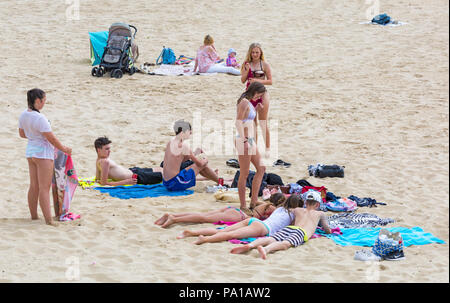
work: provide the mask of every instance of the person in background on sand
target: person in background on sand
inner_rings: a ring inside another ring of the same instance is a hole
[[[263,51],[259,43],[252,43],[249,47],[246,57],[241,68],[241,79],[242,83],[246,83],[246,87],[255,82],[258,82],[264,85],[272,85],[272,73],[270,65],[265,60]],[[266,148],[265,155],[267,158],[270,154],[270,134],[267,123],[268,119],[269,105],[269,95],[266,91],[260,98],[251,100],[252,105],[257,109],[257,115],[255,119],[256,126],[259,120]],[[259,104],[263,105],[258,107]]]
[[[298,195],[291,195],[284,203],[280,204],[272,214],[266,220],[262,221],[256,218],[249,218],[221,230],[213,229],[204,229],[195,231],[185,230],[181,235],[176,238],[180,239],[192,236],[198,236],[198,239],[193,243],[198,245],[205,243],[219,242],[234,239],[239,239],[253,237],[273,236],[273,235],[283,228],[291,224],[295,218],[293,212],[294,209],[298,207],[303,207],[303,202]]]
[[[235,49],[231,48],[230,48],[228,52],[228,56],[226,60],[226,66],[230,66],[235,68],[239,68],[240,66],[237,61],[236,57],[236,53]]]
[[[196,58],[195,59],[195,64],[193,72],[196,73],[197,71],[200,73],[229,73],[235,75],[240,75],[240,71],[232,67],[217,63],[220,59],[214,46],[214,39],[210,35],[206,35],[204,39],[204,44],[198,49]]]
[[[19,136],[28,140],[26,151],[26,156],[29,168],[30,184],[28,192],[28,205],[32,220],[39,219],[37,211],[38,203],[44,216],[46,224],[53,225],[50,201],[50,189],[54,172],[54,156],[55,152],[54,147],[69,155],[72,153],[72,148],[62,145],[53,132],[49,122],[45,116],[40,111],[44,108],[46,101],[46,93],[40,89],[36,88],[28,91],[27,96],[28,108],[22,112],[19,118]]]
[[[116,163],[110,158],[111,150],[111,141],[106,137],[100,137],[95,140],[94,145],[97,153],[96,168],[96,181],[103,185],[108,185],[112,186],[141,184],[146,185],[156,184],[162,182],[162,168],[158,167],[154,168],[144,168],[134,167],[128,169]],[[108,181],[109,179],[113,181]]]
[[[231,249],[231,253],[244,253],[256,247],[262,259],[266,259],[268,253],[280,250],[285,250],[291,247],[296,247],[305,243],[314,233],[320,221],[321,226],[328,235],[332,232],[328,225],[325,213],[317,210],[320,205],[322,199],[320,193],[311,191],[306,198],[306,208],[298,208],[294,209],[295,221],[294,225],[285,227],[273,235],[269,237],[258,239],[251,243],[243,246]]]
[[[166,213],[154,223],[157,225],[161,225],[161,227],[166,228],[173,224],[180,223],[213,223],[221,221],[226,222],[239,222],[248,218],[253,217],[262,220],[266,219],[271,215],[278,205],[284,203],[286,199],[284,195],[280,193],[275,193],[270,198],[269,203],[263,203],[254,208],[251,216],[247,215],[238,208],[229,206],[221,209],[204,213],[178,213],[172,214]]]
[[[185,141],[189,139],[192,133],[192,129],[191,124],[183,120],[179,120],[175,122],[174,127],[175,137],[168,142],[166,146],[163,164],[163,185],[170,191],[181,191],[196,185],[196,177],[199,173],[204,177],[215,182],[217,184],[219,180],[217,172],[212,170],[208,165],[208,160],[205,158],[198,158],[196,157],[204,152],[199,148],[197,148],[194,153],[185,142]],[[185,168],[180,170],[180,166],[184,161],[192,160],[193,164]]]
[[[250,205],[250,210],[256,206],[258,202],[258,194],[265,171],[265,166],[262,165],[261,156],[257,148],[255,140],[256,133],[256,129],[253,121],[256,115],[256,110],[250,101],[259,98],[267,92],[263,84],[256,82],[250,85],[247,89],[240,97],[237,102],[237,111],[236,122],[237,134],[235,140],[235,146],[238,154],[238,158],[240,169],[240,173],[238,181],[238,190],[241,210],[245,212],[248,211],[246,204],[246,184],[251,162],[255,166],[256,172],[252,182],[252,193]]]

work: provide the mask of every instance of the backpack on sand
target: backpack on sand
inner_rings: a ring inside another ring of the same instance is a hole
[[[156,62],[157,65],[164,64],[174,64],[176,60],[176,57],[174,51],[170,48],[165,48],[163,45],[163,49],[161,53],[157,59]]]
[[[373,16],[372,22],[375,23],[382,25],[385,25],[390,22],[390,16],[388,16],[385,12],[384,14],[380,14],[374,17]]]

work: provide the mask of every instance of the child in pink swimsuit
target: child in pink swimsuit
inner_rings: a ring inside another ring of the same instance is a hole
[[[237,61],[236,56],[236,51],[232,48],[230,48],[228,52],[228,56],[226,62],[226,66],[230,66],[232,67],[239,68],[240,66]]]

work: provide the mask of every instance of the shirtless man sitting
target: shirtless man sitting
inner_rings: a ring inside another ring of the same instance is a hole
[[[285,250],[293,246],[296,247],[305,243],[314,233],[320,221],[321,226],[327,234],[331,233],[331,230],[328,225],[325,213],[317,210],[322,199],[320,193],[315,191],[309,191],[305,193],[306,208],[295,208],[294,210],[295,220],[294,225],[288,226],[282,229],[272,236],[258,239],[246,245],[232,249],[230,253],[244,253],[256,247],[262,259],[266,259],[268,253],[280,250]]]
[[[162,168],[158,167],[154,168],[144,168],[134,167],[129,169],[117,164],[110,158],[111,150],[111,141],[106,137],[100,137],[95,140],[94,145],[98,156],[96,162],[96,181],[103,185],[109,185],[113,186],[122,185],[126,185],[143,184],[147,185],[161,183],[162,181]],[[109,182],[108,179],[114,180]]]
[[[196,177],[199,173],[204,177],[217,183],[219,178],[217,172],[213,171],[208,165],[208,161],[206,158],[202,159],[196,157],[203,152],[200,148],[197,148],[194,153],[185,142],[185,141],[189,139],[192,133],[192,129],[191,124],[183,120],[179,120],[175,122],[174,127],[175,137],[173,138],[167,143],[165,153],[163,164],[163,183],[166,188],[171,191],[181,191],[196,185]],[[180,169],[180,165],[184,162],[189,160],[193,161],[193,164],[183,169]]]

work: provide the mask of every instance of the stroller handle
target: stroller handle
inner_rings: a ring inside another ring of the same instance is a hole
[[[134,29],[133,39],[134,37],[135,39],[135,36],[137,32],[137,28],[135,26],[131,25],[129,25],[130,27]]]

